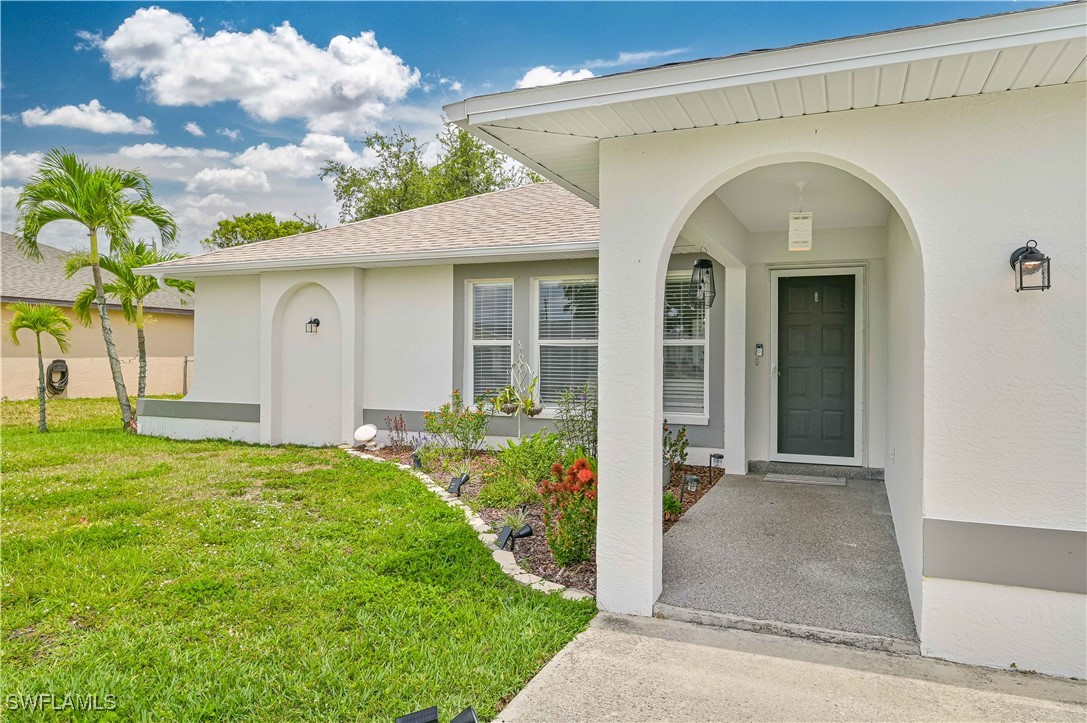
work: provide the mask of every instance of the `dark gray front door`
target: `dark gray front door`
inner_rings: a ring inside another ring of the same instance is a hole
[[[844,457],[854,457],[855,332],[855,275],[784,277],[779,279],[778,400],[778,453],[787,454]]]

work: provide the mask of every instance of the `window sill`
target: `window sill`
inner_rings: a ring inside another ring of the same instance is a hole
[[[708,416],[704,415],[667,415],[667,423],[671,425],[696,426],[708,426],[709,422]]]

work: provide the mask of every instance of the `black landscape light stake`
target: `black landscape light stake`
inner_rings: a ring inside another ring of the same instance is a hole
[[[472,706],[469,706],[452,719],[450,723],[478,723],[478,719]]]
[[[725,471],[723,461],[725,456],[721,453],[712,453],[710,456],[710,462],[711,474],[710,481],[713,482],[715,475],[715,473],[720,472],[723,477]]]
[[[509,526],[503,526],[498,536],[497,545],[500,550],[504,550],[508,543],[510,552],[513,552],[516,539],[526,538],[534,535],[531,525],[525,524],[515,531]]]
[[[680,485],[680,500],[681,507],[683,502],[685,491],[694,494],[697,490],[699,479],[698,475],[685,475],[683,479],[683,484]]]
[[[463,485],[467,483],[469,479],[469,473],[465,473],[459,476],[454,476],[451,480],[447,491],[452,494],[456,494],[458,497],[461,496],[461,489]]]
[[[305,329],[306,333],[317,333],[318,328],[320,325],[320,320],[316,316],[307,321],[305,325]]]
[[[1015,272],[1015,287],[1017,292],[1024,290],[1046,290],[1051,288],[1050,259],[1038,250],[1036,240],[1027,240],[1026,245],[1015,250],[1010,259],[1010,264]]]
[[[396,718],[395,723],[439,723],[439,718],[437,705],[428,708],[410,713]]]

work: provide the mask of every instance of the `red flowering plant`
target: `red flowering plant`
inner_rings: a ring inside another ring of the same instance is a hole
[[[597,514],[597,475],[586,458],[580,457],[565,470],[562,464],[556,462],[552,467],[552,477],[540,482],[539,491],[543,505],[547,542],[557,562],[561,567],[590,559],[595,545]]]

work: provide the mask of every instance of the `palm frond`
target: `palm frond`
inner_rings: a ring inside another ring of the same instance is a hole
[[[42,304],[31,304],[27,302],[15,302],[8,306],[15,313],[8,325],[9,338],[14,345],[20,345],[18,332],[25,329],[31,331],[37,336],[43,334],[54,337],[61,351],[66,353],[70,350],[69,333],[73,325],[62,310],[55,306]]]

